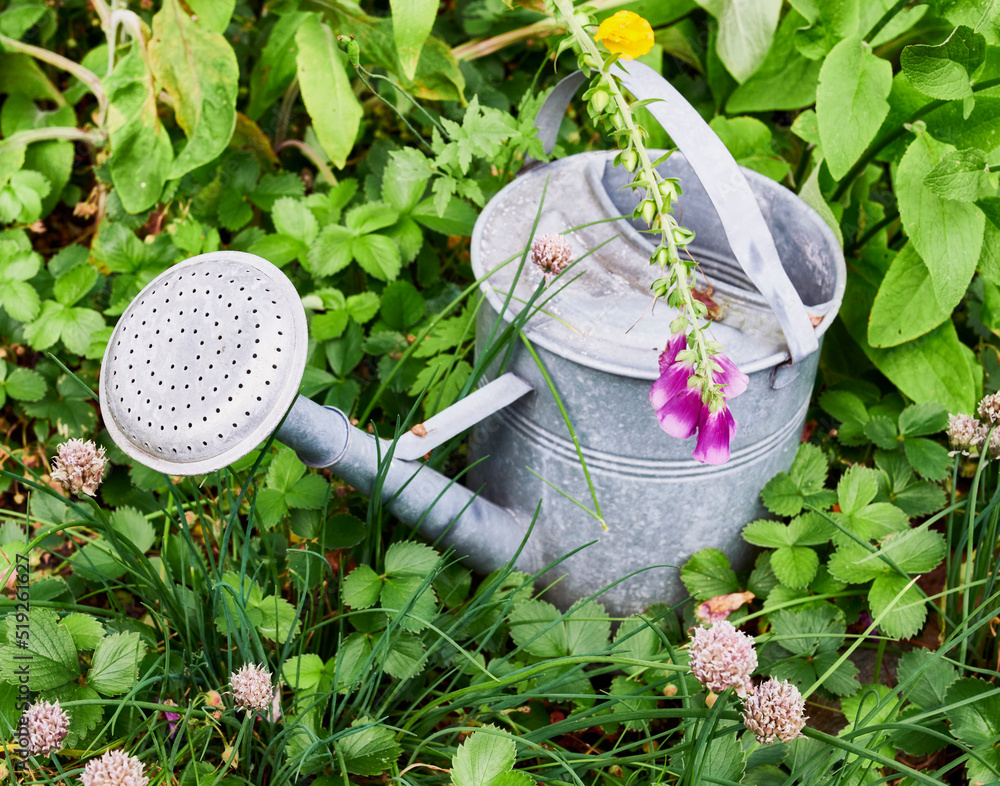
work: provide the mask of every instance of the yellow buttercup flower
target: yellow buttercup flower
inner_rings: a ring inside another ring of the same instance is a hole
[[[595,40],[602,42],[609,52],[621,55],[622,59],[631,60],[648,53],[654,44],[654,34],[649,22],[634,12],[623,10],[605,19],[600,25]]]

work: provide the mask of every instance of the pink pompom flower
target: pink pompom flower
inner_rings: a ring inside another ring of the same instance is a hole
[[[720,393],[705,393],[705,385],[697,378],[690,384],[696,373],[695,353],[687,348],[687,336],[676,332],[669,340],[665,350],[659,357],[660,376],[651,386],[649,397],[662,429],[675,438],[686,439],[698,433],[693,458],[699,462],[716,465],[725,463],[730,458],[730,443],[736,431],[736,424],[728,407],[727,401],[745,392],[749,379],[723,354],[715,354],[710,361],[713,365],[713,382],[722,389]]]

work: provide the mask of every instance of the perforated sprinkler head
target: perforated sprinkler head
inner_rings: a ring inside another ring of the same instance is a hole
[[[100,401],[103,420],[114,441],[127,455],[152,468],[173,475],[198,475],[222,468],[252,451],[276,428],[296,398],[305,365],[308,338],[305,313],[295,287],[278,268],[256,255],[232,251],[219,251],[194,257],[170,268],[147,285],[123,313],[107,346],[100,374]]]

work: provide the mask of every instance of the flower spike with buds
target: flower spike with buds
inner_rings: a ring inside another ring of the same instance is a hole
[[[581,70],[593,72],[590,86],[584,95],[590,115],[598,122],[603,122],[621,149],[615,161],[635,176],[629,187],[642,191],[633,215],[660,236],[650,261],[664,272],[652,285],[653,294],[681,312],[660,362],[661,375],[650,391],[650,399],[662,428],[672,435],[686,438],[697,432],[699,436],[693,458],[704,463],[720,464],[730,459],[729,445],[737,427],[726,402],[744,390],[748,380],[722,352],[722,348],[705,339],[701,327],[709,315],[706,306],[694,297],[696,264],[690,254],[683,260],[680,255],[694,239],[694,232],[679,225],[672,213],[672,206],[682,191],[676,178],[663,178],[651,160],[643,142],[647,133],[636,123],[630,106],[611,68],[618,59],[631,60],[649,52],[655,40],[650,24],[632,11],[619,11],[602,22],[593,36],[586,31],[595,25],[583,8],[575,9],[572,0],[547,0],[548,7],[565,22],[567,37],[559,44],[559,52],[570,46],[576,50]],[[608,52],[606,57],[598,46],[599,41]]]

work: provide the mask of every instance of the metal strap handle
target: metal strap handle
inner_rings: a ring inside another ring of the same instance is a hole
[[[646,107],[673,140],[696,174],[719,215],[735,258],[773,310],[787,341],[791,362],[796,364],[818,350],[818,341],[806,308],[782,266],[774,241],[750,187],[729,151],[701,116],[676,89],[650,67],[638,62],[630,62],[627,70],[616,63],[610,71],[629,92],[640,99],[658,99]],[[585,80],[583,72],[577,72],[562,80],[552,91],[538,112],[535,123],[546,152],[552,152],[562,119],[571,100]]]

